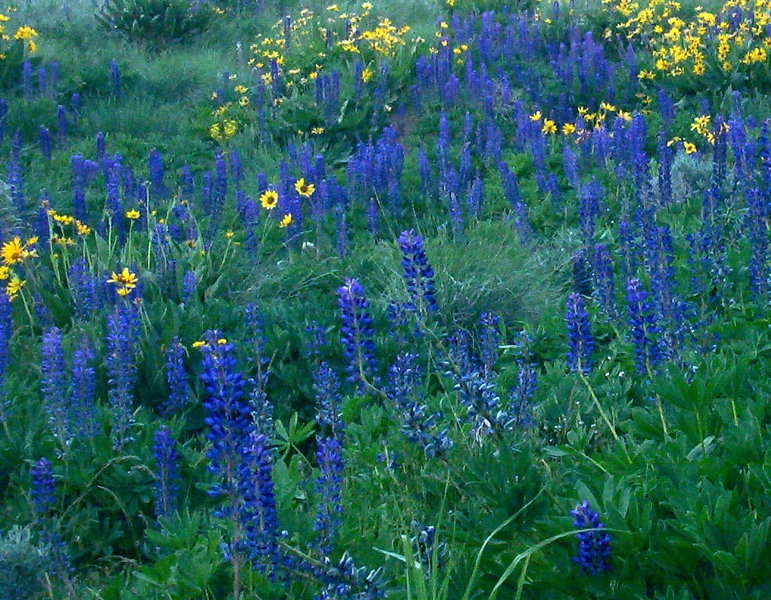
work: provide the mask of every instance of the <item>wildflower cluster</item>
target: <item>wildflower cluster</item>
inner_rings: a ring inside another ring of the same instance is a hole
[[[711,13],[700,6],[671,0],[650,0],[643,2],[624,0],[603,0],[603,4],[612,4],[613,9],[624,19],[617,27],[632,41],[642,40],[651,50],[654,62],[652,70],[640,70],[639,79],[718,77],[740,69],[747,69],[748,76],[768,68],[767,60],[771,45],[771,35],[767,27],[771,22],[771,4],[766,0],[725,0]]]
[[[0,13],[0,38],[5,42],[0,53],[0,61],[7,61],[13,59],[14,50],[20,46],[23,50],[24,55],[37,53],[38,47],[36,40],[39,34],[35,29],[27,25],[22,25],[18,26],[14,29],[8,29],[7,23],[11,20],[11,15],[16,9],[12,7],[7,7],[5,11]]]
[[[38,236],[27,238],[23,243],[20,237],[14,237],[10,241],[3,243],[0,249],[0,256],[2,259],[2,265],[0,265],[0,282],[5,282],[5,294],[10,300],[14,300],[19,294],[26,283],[21,274],[23,271],[17,269],[23,267],[28,260],[34,258],[38,257],[37,250]]]

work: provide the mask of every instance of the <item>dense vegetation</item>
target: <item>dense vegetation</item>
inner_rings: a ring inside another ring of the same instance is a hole
[[[0,600],[55,599],[489,599],[738,600],[771,598],[771,383],[769,228],[771,221],[771,2],[767,0],[617,0],[556,2],[477,0],[305,3],[244,0],[24,0],[0,16],[0,154],[4,159],[0,248]]]

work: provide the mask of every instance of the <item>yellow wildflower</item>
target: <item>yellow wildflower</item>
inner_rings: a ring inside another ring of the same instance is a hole
[[[570,123],[565,123],[562,127],[562,132],[564,135],[568,135],[573,134],[576,130],[576,128],[574,124]]]
[[[9,278],[11,272],[8,266],[0,266],[0,280],[5,280]]]
[[[268,210],[271,210],[276,207],[279,198],[278,193],[274,190],[267,190],[261,194],[259,199],[262,207]]]
[[[296,182],[294,187],[298,194],[304,197],[308,197],[312,196],[315,190],[315,185],[311,183],[306,183],[304,178],[299,178]]]
[[[18,277],[14,276],[9,282],[6,289],[6,293],[10,301],[14,300],[26,283],[26,281],[22,280]]]
[[[38,33],[32,28],[28,26],[22,26],[18,28],[13,37],[18,40],[29,40],[38,35]]]
[[[35,249],[30,249],[29,244],[22,244],[20,237],[16,237],[8,242],[4,243],[0,252],[3,262],[7,265],[11,265],[22,262],[28,258],[37,256]]]
[[[281,220],[279,224],[280,228],[285,228],[287,227],[292,223],[293,219],[291,213],[287,213]]]
[[[127,211],[125,214],[126,218],[130,219],[131,220],[135,220],[139,219],[141,215],[139,211],[135,209],[134,209]]]
[[[551,135],[556,133],[557,129],[556,125],[554,121],[549,119],[544,119],[542,128],[542,132],[547,135]]]
[[[542,115],[541,111],[537,111],[528,117],[533,122],[537,122],[541,120]]]
[[[108,283],[112,283],[118,286],[117,293],[122,296],[126,296],[132,290],[135,288],[139,278],[126,267],[125,267],[118,273],[112,271],[111,278],[106,281]]]

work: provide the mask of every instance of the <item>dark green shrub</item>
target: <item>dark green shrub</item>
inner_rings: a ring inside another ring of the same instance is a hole
[[[99,23],[105,28],[116,31],[130,40],[150,45],[157,48],[169,44],[182,41],[198,34],[207,29],[214,13],[208,5],[187,0],[108,0],[97,12],[96,17]]]

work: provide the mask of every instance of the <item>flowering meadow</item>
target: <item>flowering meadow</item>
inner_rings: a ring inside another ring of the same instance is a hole
[[[765,600],[771,595],[771,0],[380,0],[332,3],[289,0],[19,0],[0,16],[0,600],[602,600]]]

